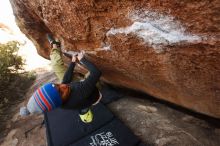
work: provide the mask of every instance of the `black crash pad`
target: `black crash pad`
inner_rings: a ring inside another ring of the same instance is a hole
[[[143,146],[137,137],[119,120],[101,103],[97,104],[92,110],[94,115],[93,123],[87,124],[83,123],[80,119],[77,111],[71,110],[57,109],[47,113],[45,113],[45,124],[47,132],[47,140],[49,146]]]
[[[108,104],[119,99],[123,97],[124,96],[111,87],[107,85],[106,85],[102,87],[100,91],[102,93],[102,97],[101,102],[104,104]]]
[[[67,110],[58,108],[58,109],[45,113],[45,122],[47,133],[48,145],[51,146],[60,146],[67,145],[82,138],[86,136],[90,133],[100,128],[113,119],[113,115],[103,104],[99,103],[99,104],[95,106],[92,110],[94,114],[94,118],[92,123],[88,124],[83,123],[80,119],[77,111],[71,110]]]
[[[136,146],[149,146],[151,145],[147,145],[143,143],[140,143]]]
[[[135,145],[139,143],[139,141],[135,135],[124,125],[116,118],[101,128],[76,142],[75,142],[69,146],[137,146]]]

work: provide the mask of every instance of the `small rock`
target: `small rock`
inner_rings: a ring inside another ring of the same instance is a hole
[[[11,145],[12,146],[16,146],[18,143],[18,139],[16,138],[12,140]]]
[[[147,106],[139,105],[138,108],[140,108],[140,109],[149,113],[152,113],[157,112],[157,108],[156,108],[152,106]]]

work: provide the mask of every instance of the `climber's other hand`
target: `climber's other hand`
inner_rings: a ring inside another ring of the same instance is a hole
[[[77,57],[79,61],[82,59],[85,53],[86,52],[82,51],[80,53],[79,52]]]

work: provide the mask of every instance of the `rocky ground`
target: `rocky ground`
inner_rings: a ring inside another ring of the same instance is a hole
[[[154,146],[220,146],[220,121],[218,120],[199,115],[163,102],[154,99],[148,95],[122,89],[116,89],[119,93],[123,95],[123,98],[109,104],[108,106],[114,114],[122,120],[141,140],[147,144]],[[48,81],[52,81],[56,80],[55,76],[52,72],[42,71],[38,71],[38,75],[36,81],[32,86],[26,95],[25,101],[11,110],[13,117],[8,123],[6,127],[5,137],[1,139],[1,146],[47,146],[46,139],[45,127],[40,125],[44,117],[40,115],[27,117],[23,118],[19,116],[19,108],[27,102],[28,98],[37,87],[43,83]],[[30,132],[25,132],[33,128]]]
[[[220,125],[217,121],[209,119],[209,120],[205,117],[196,117],[196,115],[183,112],[182,110],[178,110],[173,107],[170,107],[166,104],[156,102],[149,100],[144,99],[140,99],[140,96],[128,96],[109,105],[110,109],[129,127],[133,130],[132,131],[146,143],[155,146],[216,146],[220,145]]]

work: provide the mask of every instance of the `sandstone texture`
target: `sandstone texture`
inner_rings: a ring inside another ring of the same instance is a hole
[[[87,57],[97,65],[101,70],[103,74],[103,79],[109,83],[145,92],[155,97],[174,103],[201,113],[215,117],[220,118],[220,0],[183,1],[173,0],[155,1],[157,0],[133,0],[135,1],[124,0],[120,1],[114,0],[103,1],[97,0],[10,0],[16,17],[17,23],[23,33],[25,33],[34,43],[37,48],[39,54],[48,59],[50,50],[46,37],[46,33],[51,33],[61,41],[64,49],[74,51],[78,51],[83,50],[87,53]]]

